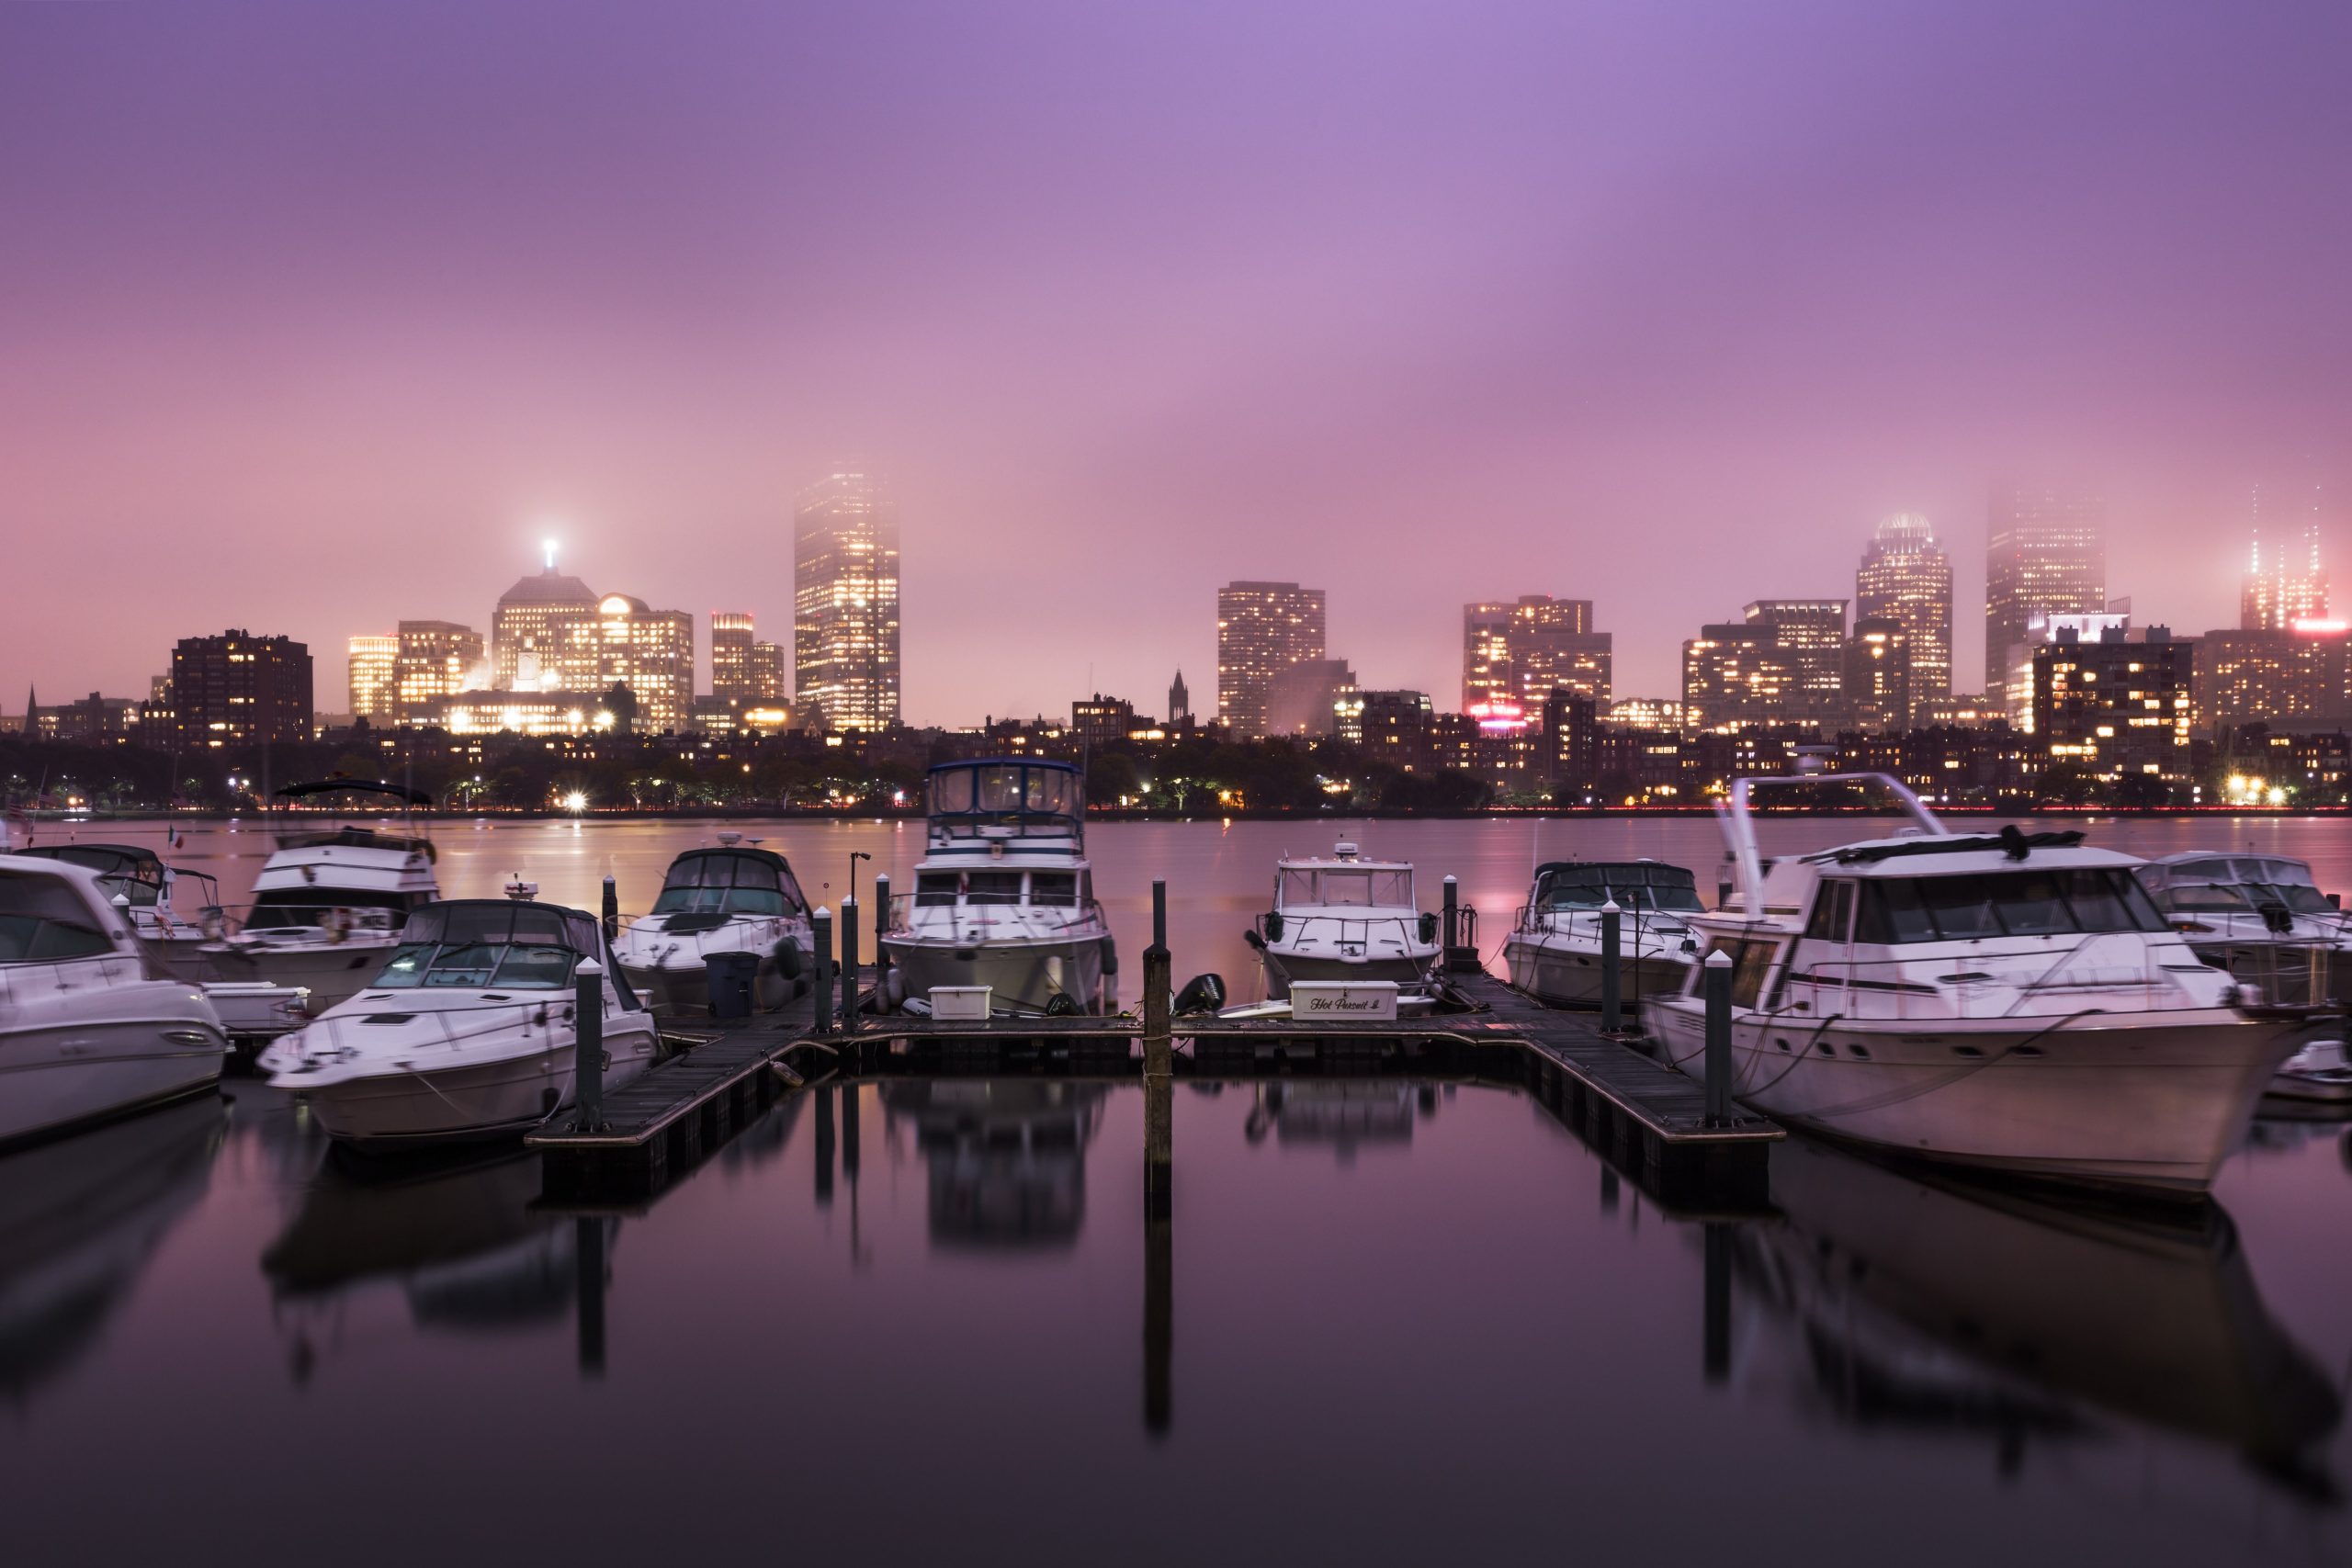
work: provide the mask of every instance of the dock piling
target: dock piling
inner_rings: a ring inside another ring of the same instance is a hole
[[[832,916],[826,908],[820,906],[810,915],[815,966],[814,988],[815,1010],[812,1025],[815,1033],[831,1033],[832,1026]]]
[[[604,936],[607,943],[616,940],[618,932],[618,905],[616,876],[608,872],[602,879],[601,915]]]
[[[1604,1033],[1614,1034],[1622,1031],[1621,908],[1612,898],[1604,902],[1600,913],[1601,933],[1600,1026]]]
[[[595,1131],[603,1127],[603,966],[593,958],[582,961],[575,969],[574,1024],[575,1028],[575,1124],[580,1131]]]
[[[1165,1217],[1172,1209],[1172,1122],[1171,955],[1166,944],[1166,883],[1157,878],[1153,884],[1153,942],[1144,953],[1143,1043],[1146,1102],[1146,1195],[1148,1217]]]
[[[1705,1121],[1709,1126],[1726,1126],[1731,1119],[1731,1011],[1732,960],[1727,953],[1718,948],[1704,960],[1704,999],[1705,1003],[1704,1066]]]
[[[1459,913],[1457,879],[1450,874],[1443,878],[1442,899],[1442,932],[1443,946],[1443,958],[1442,968],[1451,971],[1455,950],[1459,943]]]
[[[841,962],[841,998],[840,1012],[841,1029],[847,1033],[858,1028],[859,942],[860,908],[854,894],[843,897],[840,916]]]
[[[891,881],[888,874],[876,874],[874,882],[875,915],[873,959],[876,973],[876,994],[880,997],[888,971],[888,959],[883,940],[888,931],[891,891]]]

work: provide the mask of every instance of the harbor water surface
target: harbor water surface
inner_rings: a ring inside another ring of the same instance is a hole
[[[1794,1138],[1774,1153],[1772,1212],[1719,1215],[1656,1206],[1529,1098],[1501,1087],[1307,1076],[1178,1087],[1173,1229],[1154,1247],[1143,1211],[1143,1096],[1129,1085],[1051,1078],[837,1084],[790,1098],[650,1205],[589,1214],[543,1203],[537,1160],[518,1154],[393,1166],[339,1157],[288,1099],[242,1077],[224,1094],[0,1159],[0,1523],[12,1562],[628,1561],[824,1551],[857,1561],[1494,1562],[2332,1562],[2352,1560],[2343,1402],[2352,1364],[2352,1141],[2340,1122],[2262,1121],[2203,1211],[2119,1210],[1885,1167]],[[1257,987],[1241,931],[1266,902],[1274,858],[1347,837],[1419,866],[1427,908],[1450,871],[1494,955],[1536,860],[1653,854],[1691,866],[1711,889],[1720,842],[1704,819],[1099,825],[1088,843],[1133,986],[1155,875],[1168,879],[1177,977],[1217,969],[1242,1000]],[[490,897],[519,872],[547,898],[594,908],[608,871],[628,910],[649,904],[666,862],[713,823],[435,824],[445,893]],[[2328,890],[2352,889],[2352,843],[2335,822],[2203,818],[2090,823],[2094,841],[2145,854],[2221,846],[2302,855]],[[905,886],[922,847],[920,823],[727,824],[788,854],[811,897],[839,908],[855,850]],[[269,845],[247,824],[196,829],[172,855],[242,899]],[[1768,822],[1768,852],[1872,835],[1853,820]],[[156,829],[95,823],[81,838],[157,842]]]

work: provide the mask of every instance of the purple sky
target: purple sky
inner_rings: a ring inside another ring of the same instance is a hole
[[[1986,482],[1999,470],[2080,473],[2110,498],[2112,590],[2182,631],[2233,623],[2248,486],[2327,486],[2334,565],[2352,593],[2343,506],[2352,326],[2352,7],[2262,5],[483,5],[0,6],[0,528],[16,589],[0,626],[0,702],[142,693],[176,637],[240,624],[313,644],[322,707],[341,706],[343,638],[411,615],[481,626],[557,517],[570,570],[668,608],[749,608],[781,635],[790,604],[789,496],[836,454],[865,454],[896,476],[905,536],[905,706],[917,723],[1059,710],[1091,683],[1156,711],[1175,665],[1213,703],[1215,586],[1231,576],[1297,578],[1330,590],[1331,646],[1365,681],[1458,695],[1460,604],[1536,592],[1592,598],[1617,640],[1620,695],[1672,692],[1679,640],[1755,596],[1850,595],[1853,561],[1878,515],[1926,512],[1956,556],[1962,678],[1977,671]]]

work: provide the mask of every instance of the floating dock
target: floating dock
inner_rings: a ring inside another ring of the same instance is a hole
[[[1711,1124],[1701,1084],[1600,1031],[1596,1015],[1544,1007],[1481,971],[1447,976],[1465,1010],[1388,1021],[1329,1023],[1193,1017],[1170,1020],[1174,1077],[1209,1078],[1386,1073],[1473,1079],[1523,1089],[1643,1190],[1664,1201],[1739,1207],[1767,1201],[1769,1145],[1786,1135],[1774,1122],[1742,1112]],[[804,996],[776,1011],[739,1019],[673,1020],[665,1031],[678,1054],[605,1095],[600,1125],[583,1128],[570,1115],[529,1135],[526,1145],[545,1156],[550,1192],[648,1195],[697,1163],[786,1092],[828,1074],[855,1077],[1055,1075],[1142,1080],[1143,1020],[1126,1016],[955,1021],[897,1016],[859,1018],[857,1029],[818,1028],[816,999]]]

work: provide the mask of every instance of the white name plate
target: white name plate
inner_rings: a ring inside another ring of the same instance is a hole
[[[1392,1021],[1397,1018],[1398,987],[1395,982],[1352,982],[1303,981],[1291,984],[1290,996],[1294,1018],[1302,1021]]]

